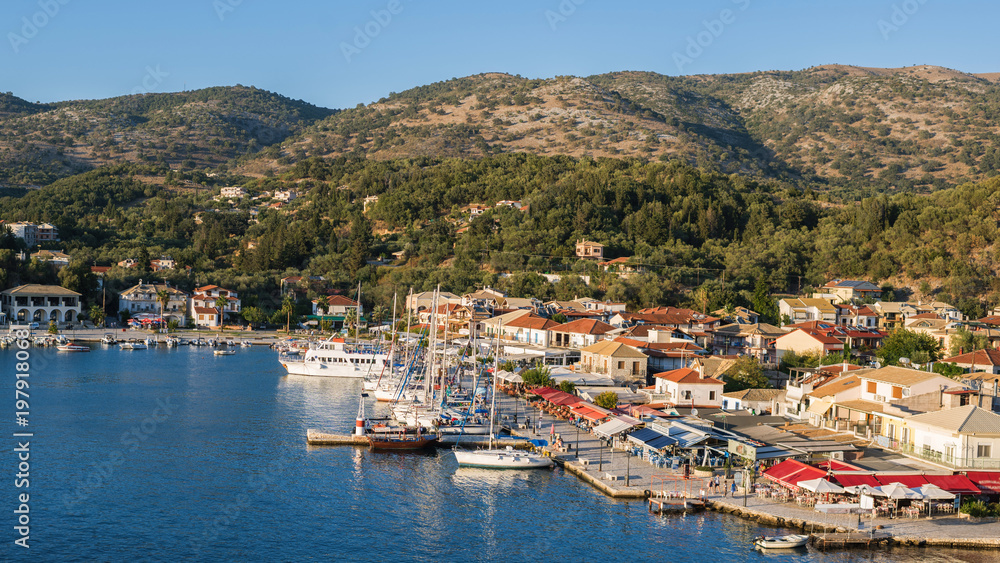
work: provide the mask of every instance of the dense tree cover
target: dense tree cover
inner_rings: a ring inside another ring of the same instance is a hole
[[[301,160],[285,176],[241,182],[252,195],[294,187],[301,196],[281,209],[267,207],[268,200],[220,203],[212,189],[165,189],[146,181],[164,168],[132,164],[103,168],[59,181],[19,198],[0,198],[0,218],[56,223],[65,242],[55,244],[86,265],[113,265],[126,258],[139,259],[139,269],[109,271],[109,289],[120,290],[142,277],[149,278],[148,261],[166,254],[193,270],[156,273],[184,290],[210,282],[246,293],[267,317],[281,307],[277,294],[278,280],[287,275],[323,276],[334,288],[347,292],[361,282],[366,306],[391,306],[392,294],[441,288],[460,294],[488,284],[514,295],[566,300],[584,296],[627,302],[632,308],[682,304],[705,312],[742,305],[756,309],[768,322],[778,322],[773,293],[793,293],[835,277],[866,279],[902,288],[917,286],[922,297],[952,302],[974,318],[996,303],[1000,294],[994,249],[1000,234],[994,212],[1000,199],[1000,178],[923,196],[905,194],[868,198],[851,207],[822,204],[809,194],[735,176],[702,171],[678,162],[650,163],[634,159],[593,159],[511,154],[478,159],[418,159],[379,161],[346,158]],[[626,277],[575,256],[575,242],[584,239],[604,243],[609,257],[630,256],[629,266],[640,270]],[[5,271],[5,284],[56,279],[40,266],[25,262]],[[404,259],[394,267],[381,267],[374,260],[402,250]],[[489,210],[472,220],[465,209],[471,203],[485,204]],[[519,200],[525,208],[493,207],[499,200]],[[362,213],[362,200],[369,195],[379,197]],[[543,273],[561,277],[554,284]]]

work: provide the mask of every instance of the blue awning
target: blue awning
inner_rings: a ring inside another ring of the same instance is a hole
[[[676,440],[657,431],[649,428],[645,428],[628,435],[629,440],[642,446],[654,449],[661,449],[671,445],[678,444]]]

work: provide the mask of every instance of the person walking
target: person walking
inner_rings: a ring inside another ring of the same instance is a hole
[[[734,499],[736,495],[736,490],[737,488],[734,480],[731,485],[731,495]]]

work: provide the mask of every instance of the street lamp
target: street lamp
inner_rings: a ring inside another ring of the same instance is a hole
[[[628,487],[630,480],[630,464],[631,452],[627,450],[626,453],[627,464],[626,473],[625,486]]]
[[[579,459],[579,439],[580,429],[579,424],[577,424],[576,439],[576,443],[574,448],[575,452],[575,459]]]
[[[599,472],[603,471],[603,440],[599,438]]]

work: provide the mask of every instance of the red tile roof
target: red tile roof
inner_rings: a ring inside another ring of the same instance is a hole
[[[966,353],[940,360],[942,362],[970,365],[974,364],[978,366],[996,366],[1000,365],[1000,350],[991,349],[985,350],[977,350],[973,352]]]
[[[549,330],[560,325],[555,322],[531,313],[522,316],[510,321],[504,325],[505,327],[522,328],[537,330]]]
[[[611,325],[595,319],[579,319],[555,326],[550,329],[554,332],[571,333],[594,335],[602,335],[616,328]]]
[[[194,307],[196,314],[213,314],[217,315],[219,311],[215,308],[198,307]]]
[[[723,381],[711,377],[702,378],[700,373],[696,370],[688,368],[681,368],[673,370],[654,374],[654,377],[671,381],[676,383],[693,384],[707,384],[724,385]]]

